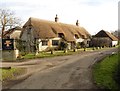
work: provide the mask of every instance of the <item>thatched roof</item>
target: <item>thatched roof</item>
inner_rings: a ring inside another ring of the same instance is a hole
[[[35,29],[33,30],[37,33],[33,36],[37,36],[36,37],[44,39],[49,38],[53,38],[58,36],[58,33],[63,33],[66,40],[69,41],[75,41],[74,37],[75,35],[75,34],[79,36],[80,37],[89,38],[91,36],[84,28],[77,26],[68,24],[60,23],[52,21],[45,20],[34,18],[29,18],[29,20],[24,24],[23,28],[23,32],[22,31],[21,36],[22,34],[24,31],[25,27],[30,26],[31,26]]]
[[[103,30],[99,31],[95,36],[96,37],[109,37],[111,40],[116,41],[118,40],[115,36],[108,32]]]

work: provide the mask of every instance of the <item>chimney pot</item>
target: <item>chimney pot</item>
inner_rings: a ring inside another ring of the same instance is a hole
[[[58,22],[58,18],[59,19],[56,13],[55,22]]]
[[[76,24],[76,26],[79,26],[79,21],[77,19]]]

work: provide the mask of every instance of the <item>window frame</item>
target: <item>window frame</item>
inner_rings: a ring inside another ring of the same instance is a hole
[[[42,40],[42,46],[48,46],[48,40]]]
[[[59,40],[52,40],[52,46],[58,46],[59,44]]]

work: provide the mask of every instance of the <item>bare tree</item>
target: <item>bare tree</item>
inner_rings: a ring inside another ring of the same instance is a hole
[[[2,30],[2,36],[1,36],[3,39],[3,35],[5,28],[9,26],[11,29],[12,27],[13,26],[17,25],[21,25],[21,23],[22,23],[20,18],[16,17],[15,16],[14,12],[7,9],[0,9],[0,23]]]

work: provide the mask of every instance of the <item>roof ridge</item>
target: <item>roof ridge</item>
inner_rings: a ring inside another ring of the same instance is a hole
[[[61,24],[68,25],[71,26],[69,25],[76,27],[80,27],[82,26],[77,26],[73,24],[65,23],[61,22],[57,22],[50,20],[43,19],[32,17],[28,18],[32,20],[30,21],[35,20],[39,21],[38,20],[42,21],[49,22],[56,24]]]
[[[117,40],[117,38],[113,35],[107,31],[103,30],[99,31],[97,34],[101,33],[99,32],[104,32],[109,38],[113,40]]]

